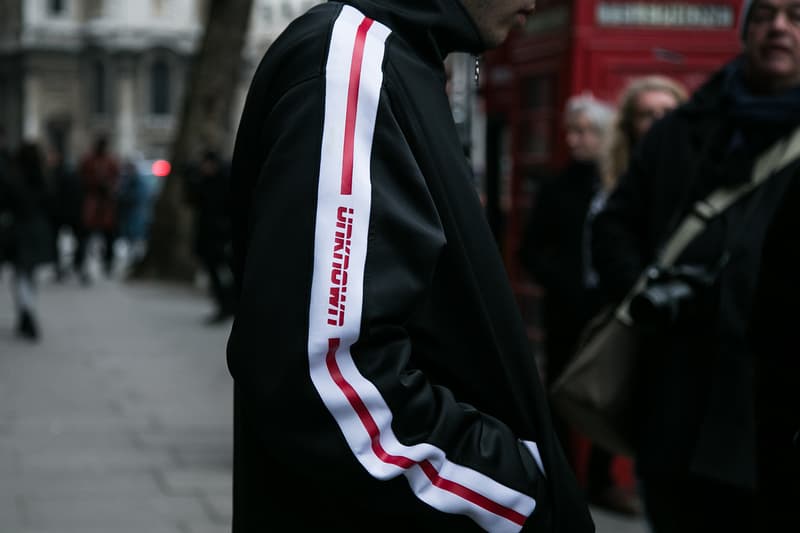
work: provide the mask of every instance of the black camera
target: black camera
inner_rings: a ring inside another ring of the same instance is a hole
[[[690,309],[699,307],[698,295],[705,295],[714,284],[717,277],[717,272],[710,272],[706,267],[695,265],[682,265],[666,268],[653,267],[647,271],[647,283],[644,289],[633,297],[630,303],[629,310],[631,317],[635,322],[644,326],[665,327],[676,323],[682,317],[688,314]]]

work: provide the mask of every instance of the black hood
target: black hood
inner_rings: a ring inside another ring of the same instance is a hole
[[[488,48],[484,43],[477,27],[460,0],[338,0],[356,8],[369,17],[384,23],[394,31],[399,33],[407,40],[419,46],[428,47],[441,59],[451,52],[466,52],[478,55]]]

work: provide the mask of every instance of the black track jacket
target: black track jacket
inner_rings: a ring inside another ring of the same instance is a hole
[[[455,50],[479,53],[483,47],[473,22],[458,0],[351,0],[321,4],[294,22],[270,48],[254,77],[238,132],[232,168],[236,275],[240,290],[239,306],[228,346],[228,364],[235,381],[234,532],[297,531],[551,531],[580,533],[594,531],[590,516],[551,429],[547,406],[522,322],[457,137],[445,91],[444,55]]]

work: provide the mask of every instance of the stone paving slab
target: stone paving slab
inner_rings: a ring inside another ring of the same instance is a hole
[[[22,526],[18,529],[14,529],[12,533],[52,533],[56,531],[59,533],[160,533],[192,533],[191,527],[182,522],[172,525],[149,525],[147,529],[141,529],[140,525],[129,526],[125,524],[119,524],[113,525],[107,524],[96,526],[88,525],[82,525],[74,526],[66,524],[56,529],[50,528],[36,528],[28,526]],[[208,532],[219,533],[224,533],[225,530],[221,529],[214,531],[209,528]]]
[[[118,495],[94,495],[87,497],[83,494],[54,497],[40,495],[26,498],[31,527],[56,529],[62,527],[90,529],[106,527],[106,531],[113,531],[121,525],[129,528],[136,525],[143,532],[173,524],[176,529],[181,521],[207,521],[211,519],[203,501],[195,497],[167,496],[154,493],[148,496],[132,498]]]
[[[201,322],[210,308],[204,295],[196,290],[159,284],[125,284],[100,280],[88,289],[73,283],[58,285],[46,282],[40,286],[39,301],[44,336],[41,342],[31,345],[12,337],[13,314],[10,306],[0,305],[0,533],[190,533],[202,531],[221,533],[229,530],[230,521],[232,426],[232,388],[225,362],[226,327],[208,328]],[[0,284],[0,290],[7,293],[7,284]]]
[[[158,471],[158,477],[164,493],[174,495],[202,494],[215,492],[222,493],[229,493],[232,489],[232,481],[227,472],[210,470],[203,471],[195,469],[171,469]]]
[[[89,498],[105,495],[122,496],[136,498],[160,493],[161,487],[155,472],[139,471],[124,471],[110,472],[106,471],[86,472],[76,472],[65,469],[56,471],[26,472],[24,476],[19,476],[14,486],[4,483],[0,488],[0,493],[11,494],[24,498],[33,497],[46,497],[51,498],[79,496]],[[6,502],[6,497],[1,499]]]

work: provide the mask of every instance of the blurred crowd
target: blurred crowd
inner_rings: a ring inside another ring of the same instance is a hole
[[[49,266],[56,282],[64,282],[75,276],[83,286],[90,286],[98,274],[109,278],[130,273],[146,255],[154,204],[162,185],[145,161],[121,158],[110,150],[106,135],[98,135],[90,148],[71,166],[56,147],[25,141],[16,147],[8,147],[0,131],[0,276],[5,265],[10,267],[13,298],[17,310],[16,335],[35,342],[42,334],[37,316],[35,292],[38,267]],[[185,173],[185,201],[194,209],[193,248],[198,262],[207,276],[215,311],[208,321],[217,324],[232,316],[233,283],[228,264],[230,249],[230,225],[227,208],[228,169],[224,162],[215,152],[207,151]],[[93,269],[88,257],[97,257],[101,269]]]

